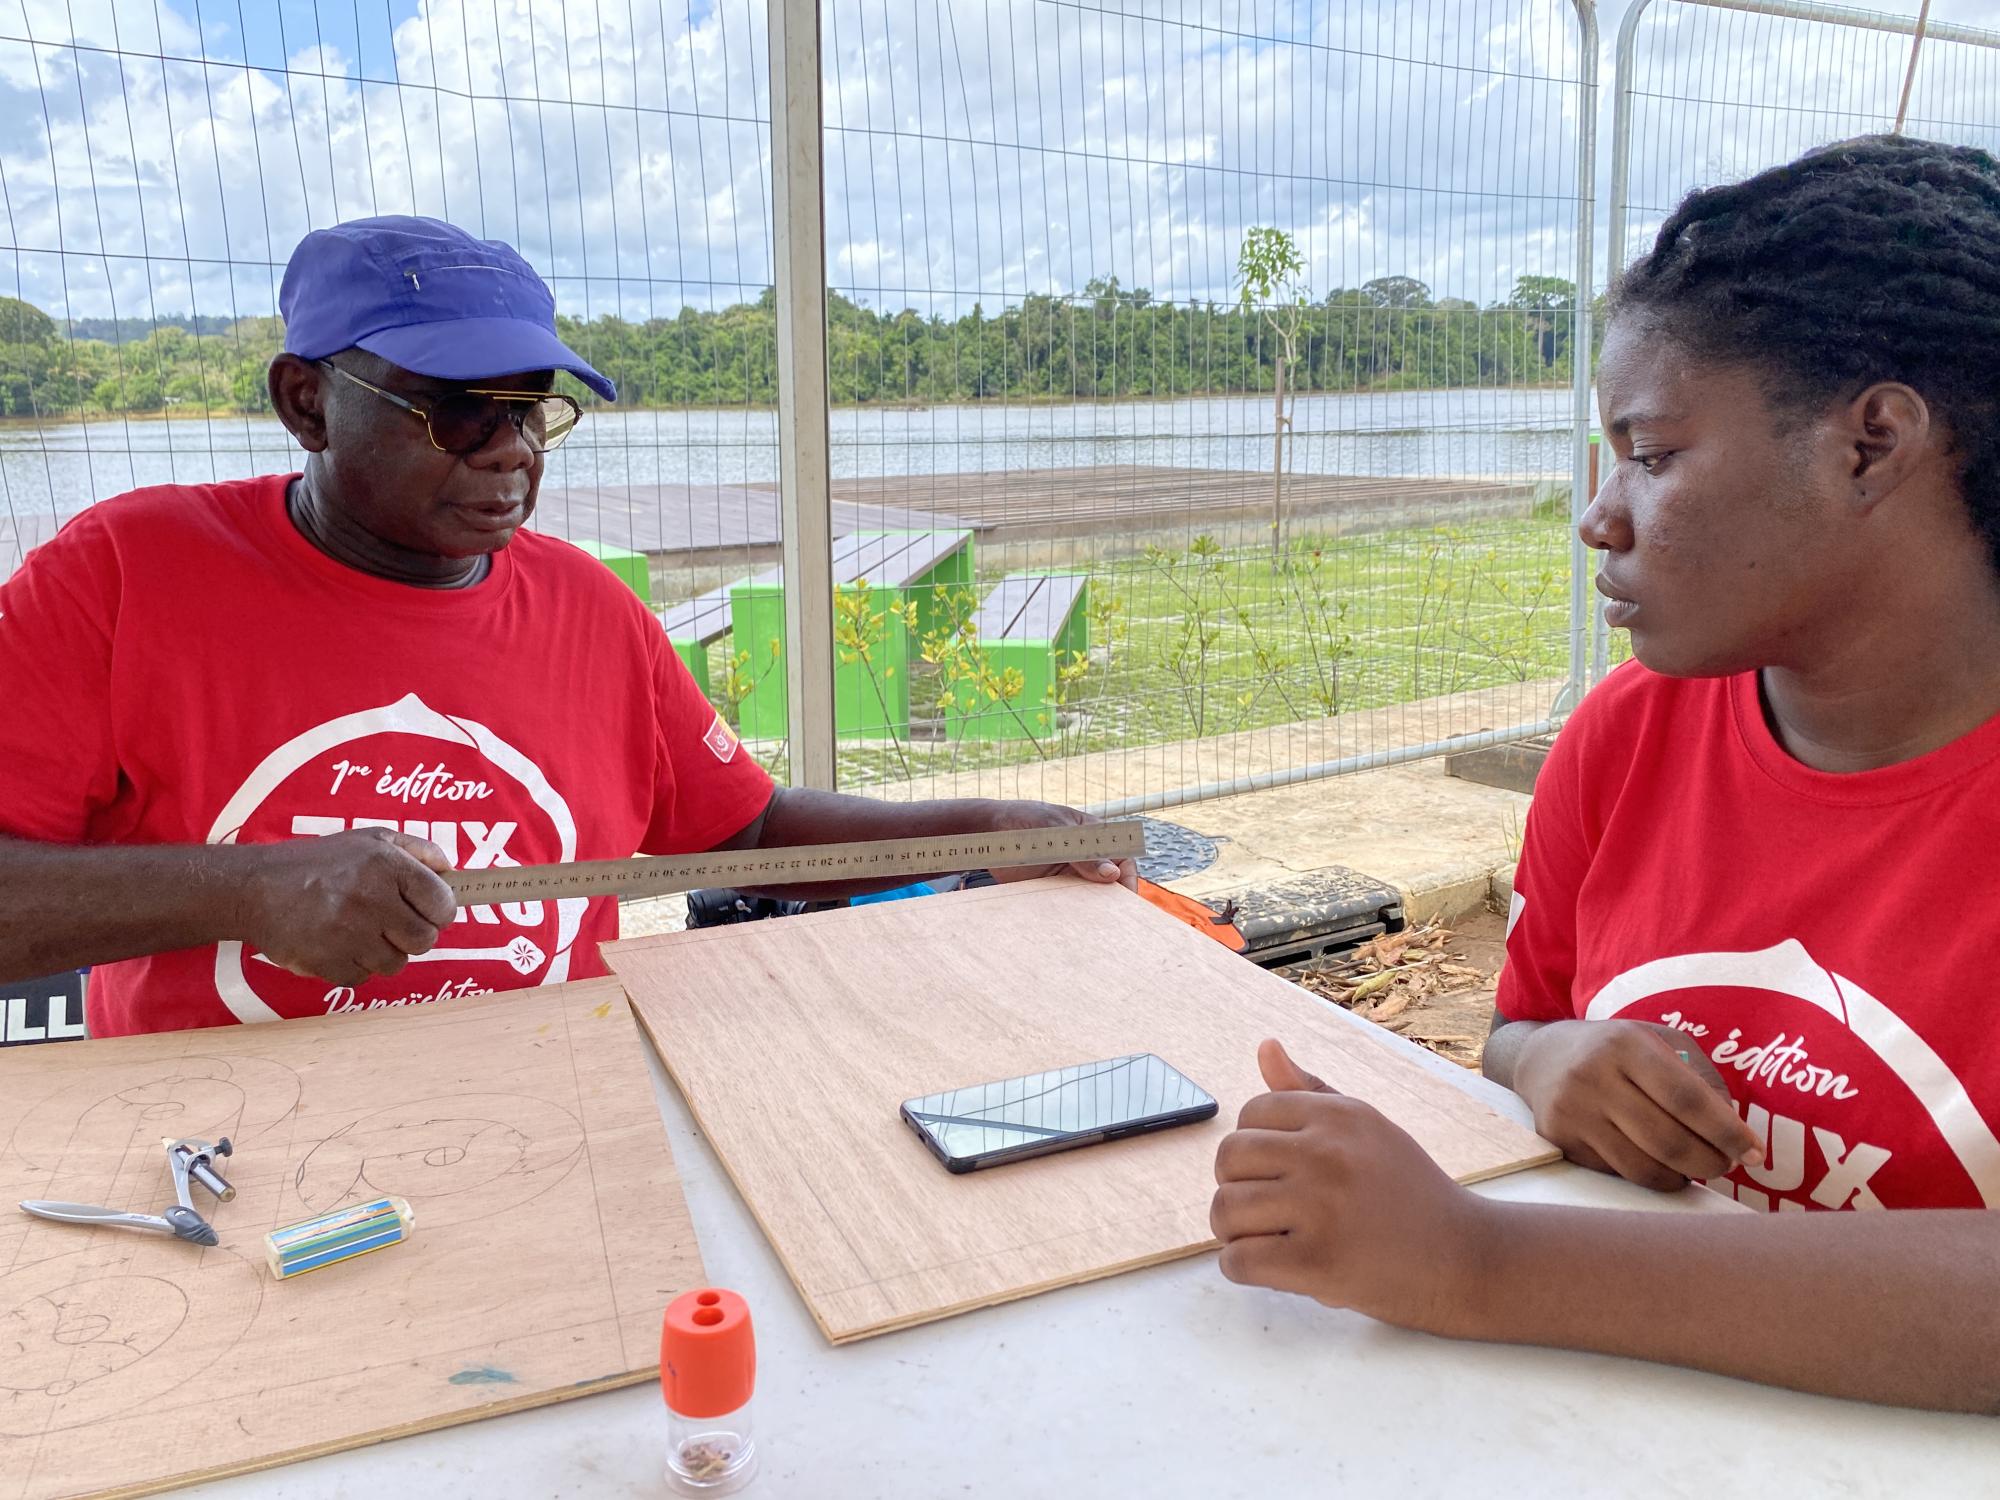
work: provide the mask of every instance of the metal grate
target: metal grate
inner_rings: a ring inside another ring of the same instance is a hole
[[[1139,874],[1145,879],[1157,883],[1164,883],[1198,873],[1210,867],[1219,855],[1215,841],[1182,826],[1153,818],[1141,819],[1145,833],[1146,852],[1137,862]]]

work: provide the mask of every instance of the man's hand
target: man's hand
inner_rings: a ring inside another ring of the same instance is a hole
[[[1101,819],[1065,806],[1033,801],[1008,801],[995,804],[994,831],[1010,831],[1056,826],[1078,826],[1098,823]],[[1135,891],[1137,886],[1136,863],[1130,859],[1116,861],[1094,860],[1068,864],[992,870],[995,880],[1007,883],[1060,873],[1066,869],[1086,879],[1102,883],[1119,883]]]
[[[920,837],[954,837],[968,834],[1094,824],[1100,820],[1069,808],[1041,802],[961,799],[900,803],[806,788],[783,788],[774,793],[764,812],[717,848],[771,848]],[[873,892],[909,884],[909,877],[881,877],[851,881],[760,885],[750,891],[757,895],[814,901]],[[1137,876],[1135,863],[1092,860],[1070,865],[1051,865],[993,870],[996,880],[1015,881],[1072,870],[1085,878],[1104,883],[1121,882],[1136,890]]]
[[[1260,1068],[1272,1092],[1250,1100],[1218,1152],[1210,1228],[1223,1243],[1221,1270],[1228,1279],[1306,1295],[1405,1327],[1448,1333],[1465,1326],[1468,1302],[1482,1281],[1481,1265],[1491,1233],[1489,1206],[1446,1176],[1415,1141],[1370,1106],[1335,1092],[1295,1064],[1276,1041],[1266,1040],[1259,1049]]]
[[[292,973],[350,986],[400,971],[411,958],[432,948],[457,911],[453,893],[439,875],[453,866],[437,845],[397,831],[368,828],[253,846],[258,856],[244,893],[243,939],[256,951]]]
[[[1514,1068],[1514,1087],[1533,1110],[1537,1131],[1576,1162],[1659,1191],[1676,1191],[1689,1182],[1723,1175],[1741,1162],[1762,1160],[1758,1140],[1737,1114],[1722,1078],[1698,1046],[1666,1027],[1632,1021],[1576,1020],[1545,1024],[1524,1040]]]

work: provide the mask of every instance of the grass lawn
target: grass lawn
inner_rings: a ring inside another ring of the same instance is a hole
[[[839,775],[847,785],[1225,734],[1482,688],[1561,677],[1567,669],[1569,527],[1558,515],[1325,538],[1295,537],[1287,569],[1274,570],[1268,548],[1222,549],[1200,538],[1180,551],[1089,564],[1093,649],[1056,710],[1021,707],[1034,739],[950,743],[927,737],[949,685],[933,665],[914,665],[910,687],[915,741],[842,744]],[[720,685],[728,674],[730,642],[712,648],[711,680]],[[981,570],[981,594],[1000,576]]]

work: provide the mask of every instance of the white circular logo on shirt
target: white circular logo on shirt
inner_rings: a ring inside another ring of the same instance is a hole
[[[259,837],[323,834],[352,826],[398,826],[439,843],[464,869],[520,864],[506,847],[526,808],[538,813],[545,826],[534,831],[537,845],[555,844],[552,857],[565,863],[577,857],[577,828],[569,806],[534,761],[479,722],[438,713],[412,694],[390,704],[342,716],[305,731],[267,755],[217,816],[206,842],[235,843],[246,827],[260,821],[277,825],[254,830]],[[462,912],[431,951],[410,960],[405,976],[442,965],[493,977],[494,984],[468,977],[413,996],[409,1004],[533,978],[538,985],[564,982],[588,899],[554,901],[552,920],[538,903]],[[235,940],[218,944],[214,978],[220,998],[240,1022],[282,1019],[258,986],[296,984],[289,974]],[[390,735],[432,746],[439,758],[397,766],[374,752]],[[299,793],[290,791],[282,808],[272,800],[315,765],[328,786],[311,811],[296,806]],[[362,1008],[328,993],[326,1009]],[[345,812],[359,797],[372,808],[367,816]]]
[[[1611,979],[1588,1001],[1584,1019],[1609,1019],[1671,993],[1712,989],[1741,989],[1791,997],[1824,1012],[1885,1066],[1918,1102],[1988,1208],[2000,1203],[2000,1142],[1948,1065],[1901,1016],[1861,986],[1819,964],[1799,940],[1790,939],[1762,951],[1685,953],[1644,963]],[[1748,1047],[1733,1057],[1712,1046],[1709,1051],[1719,1066],[1757,1077],[1782,1071],[1793,1088],[1840,1099],[1844,1078],[1829,1077],[1794,1055]],[[1509,932],[1524,905],[1517,894]]]

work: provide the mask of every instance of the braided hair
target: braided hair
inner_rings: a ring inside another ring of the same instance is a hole
[[[1651,250],[1616,279],[1610,294],[1610,315],[1635,315],[1697,357],[1763,369],[1768,394],[1782,415],[1818,410],[1885,380],[1903,383],[1920,393],[1944,428],[1970,515],[2000,570],[2000,163],[1984,151],[1897,136],[1869,136],[1831,145],[1738,183],[1689,194],[1663,225]]]

